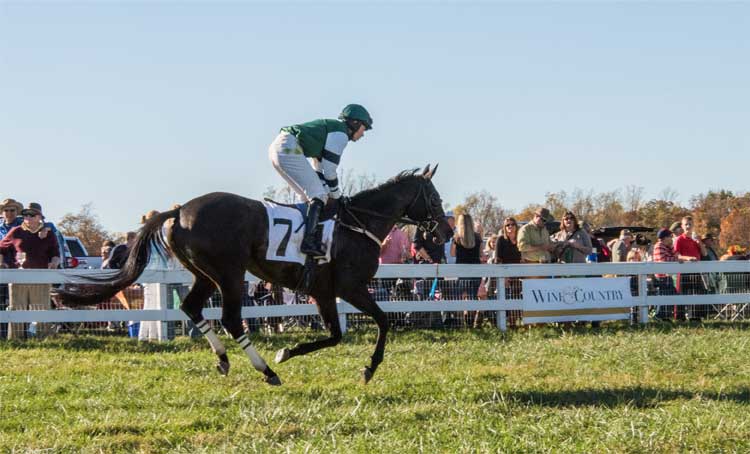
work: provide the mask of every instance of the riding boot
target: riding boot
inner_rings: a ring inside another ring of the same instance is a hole
[[[316,257],[320,257],[325,256],[325,251],[315,234],[316,227],[323,207],[323,202],[318,199],[312,199],[308,207],[305,223],[305,228],[304,235],[300,249],[302,253]]]

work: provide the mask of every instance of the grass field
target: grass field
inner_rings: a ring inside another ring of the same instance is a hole
[[[588,329],[562,330],[551,327],[518,330],[503,336],[498,330],[397,332],[390,337],[385,360],[372,382],[365,387],[359,380],[359,369],[368,361],[376,334],[371,330],[348,333],[340,346],[275,366],[284,384],[280,387],[266,386],[239,349],[231,342],[232,372],[225,378],[214,371],[214,357],[204,340],[149,344],[113,337],[63,337],[24,343],[0,342],[0,452],[44,450],[48,452],[490,452],[750,452],[750,372],[748,324],[713,324],[698,326],[633,328],[618,325],[595,331]],[[254,338],[258,350],[270,361],[276,349],[319,334],[313,331]]]

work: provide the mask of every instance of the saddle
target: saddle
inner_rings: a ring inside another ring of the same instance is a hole
[[[265,204],[269,221],[268,246],[266,260],[294,262],[304,265],[307,257],[300,252],[300,245],[303,237],[305,214],[307,208],[305,204],[285,204],[266,199]],[[335,212],[328,209],[322,213],[321,219],[316,227],[315,232],[322,244],[330,251],[334,227],[333,219]],[[331,259],[328,253],[326,258],[322,258],[318,263],[324,263]]]

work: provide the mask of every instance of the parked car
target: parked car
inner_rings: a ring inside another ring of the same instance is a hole
[[[77,237],[71,236],[63,236],[64,259],[62,263],[63,268],[90,269],[97,269],[101,268],[102,262],[101,256],[90,256],[84,245]]]

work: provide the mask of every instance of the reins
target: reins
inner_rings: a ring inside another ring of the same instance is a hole
[[[353,231],[363,234],[374,241],[380,248],[383,242],[375,235],[367,229],[365,224],[354,214],[355,211],[360,213],[387,220],[390,222],[404,224],[415,225],[422,231],[432,233],[437,229],[438,223],[434,216],[427,199],[424,185],[420,185],[418,192],[405,211],[407,214],[422,195],[428,216],[426,220],[422,221],[416,221],[406,216],[389,216],[369,209],[353,206],[348,203],[341,204],[343,211],[351,217],[357,225],[356,226],[345,223],[337,213],[337,221],[341,226]]]

